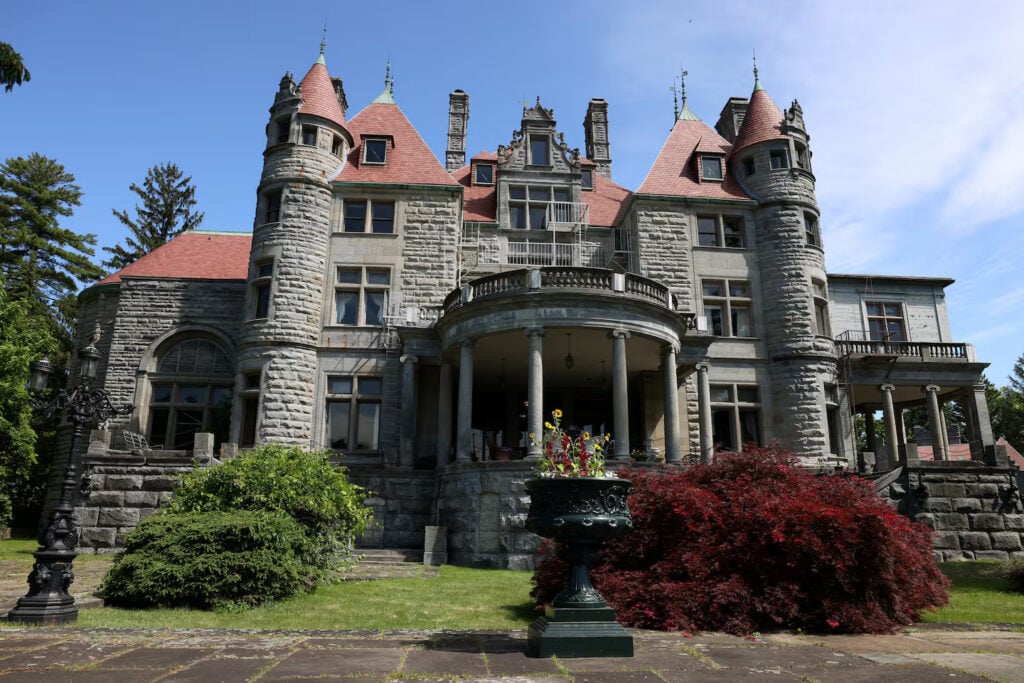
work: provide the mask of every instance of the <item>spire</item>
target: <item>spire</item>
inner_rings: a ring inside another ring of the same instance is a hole
[[[325,22],[323,30],[322,39],[320,45],[320,52],[318,57],[315,63],[320,64],[326,65],[325,60],[326,33],[327,27],[327,21],[325,18]]]
[[[756,50],[753,51],[753,64],[754,86],[753,91],[763,90],[763,86],[759,83],[759,73],[756,60]]]
[[[754,72],[755,84],[742,123],[733,144],[731,154],[735,154],[746,147],[769,140],[786,138],[782,131],[783,114],[759,82],[758,73],[755,60]]]
[[[384,84],[384,88],[380,95],[371,102],[377,104],[396,104],[394,97],[394,83],[391,71],[390,57],[388,57]]]
[[[688,71],[681,69],[680,77],[679,79],[680,83],[681,109],[677,111],[676,120],[700,121],[700,118],[690,110],[688,106],[685,85],[685,78],[688,74]]]
[[[344,126],[345,121],[338,94],[335,89],[335,85],[330,76],[325,62],[324,50],[326,42],[325,34],[321,44],[321,51],[317,59],[300,83],[299,90],[303,103],[298,113],[318,116]]]

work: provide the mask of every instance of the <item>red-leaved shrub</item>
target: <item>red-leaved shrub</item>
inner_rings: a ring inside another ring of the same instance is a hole
[[[946,603],[948,583],[933,559],[930,529],[899,514],[877,496],[871,484],[857,477],[818,476],[795,465],[793,454],[774,446],[718,455],[715,463],[682,470],[623,469],[619,475],[634,482],[629,501],[635,530],[609,543],[591,569],[592,580],[625,625],[666,630],[712,630],[740,634],[782,628],[831,633],[888,632],[916,620],[921,612]],[[556,544],[544,543],[534,578],[533,598],[548,603],[565,584],[567,567],[556,555]]]

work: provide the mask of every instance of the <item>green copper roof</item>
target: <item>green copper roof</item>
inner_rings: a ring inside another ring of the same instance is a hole
[[[385,89],[371,102],[377,104],[396,104],[392,91],[389,87],[385,87]]]
[[[682,104],[682,108],[677,116],[677,120],[700,121],[702,120],[689,109],[686,99],[683,97]]]
[[[321,64],[326,66],[324,54],[324,53],[321,49],[321,51],[318,57],[315,62],[317,64]]]

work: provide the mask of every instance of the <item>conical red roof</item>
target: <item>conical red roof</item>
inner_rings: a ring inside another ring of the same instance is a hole
[[[742,125],[732,148],[732,155],[751,145],[775,139],[786,139],[781,130],[783,115],[781,111],[770,98],[765,90],[758,84],[751,95]]]
[[[726,155],[729,151],[729,143],[701,121],[697,117],[677,120],[653,165],[637,191],[638,195],[643,194],[721,199],[750,199],[729,172],[723,181],[701,182],[698,177],[697,163],[694,157],[701,154]]]
[[[299,110],[299,114],[306,114],[318,116],[344,126],[345,120],[341,107],[327,68],[321,55],[302,80],[300,85],[303,104]]]

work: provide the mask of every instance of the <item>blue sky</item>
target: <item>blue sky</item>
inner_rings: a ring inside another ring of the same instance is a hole
[[[0,154],[4,158],[38,152],[62,162],[84,190],[83,204],[65,226],[98,235],[100,245],[113,245],[125,235],[110,209],[130,209],[136,203],[128,188],[157,163],[173,161],[194,178],[206,229],[250,230],[268,110],[284,70],[301,77],[317,57],[324,19],[328,24],[326,57],[330,72],[343,78],[352,116],[382,91],[385,60],[392,58],[397,102],[439,158],[446,146],[447,94],[457,87],[470,93],[469,154],[508,142],[525,100],[552,107],[570,146],[583,147],[582,120],[590,97],[608,99],[614,179],[632,190],[639,186],[672,125],[672,78],[685,67],[690,108],[711,126],[729,96],[748,96],[752,86],[751,51],[756,48],[762,83],[780,108],[799,98],[810,132],[828,266],[830,272],[946,276],[958,280],[947,292],[954,340],[974,342],[992,380],[1003,385],[1015,359],[1024,352],[1024,278],[1016,277],[1024,243],[1024,80],[1019,41],[1024,32],[1024,2],[1006,1],[709,2],[699,1],[476,2],[304,3],[292,6],[278,2],[29,2],[13,0],[5,8],[0,38],[22,53],[33,81],[0,96]]]

